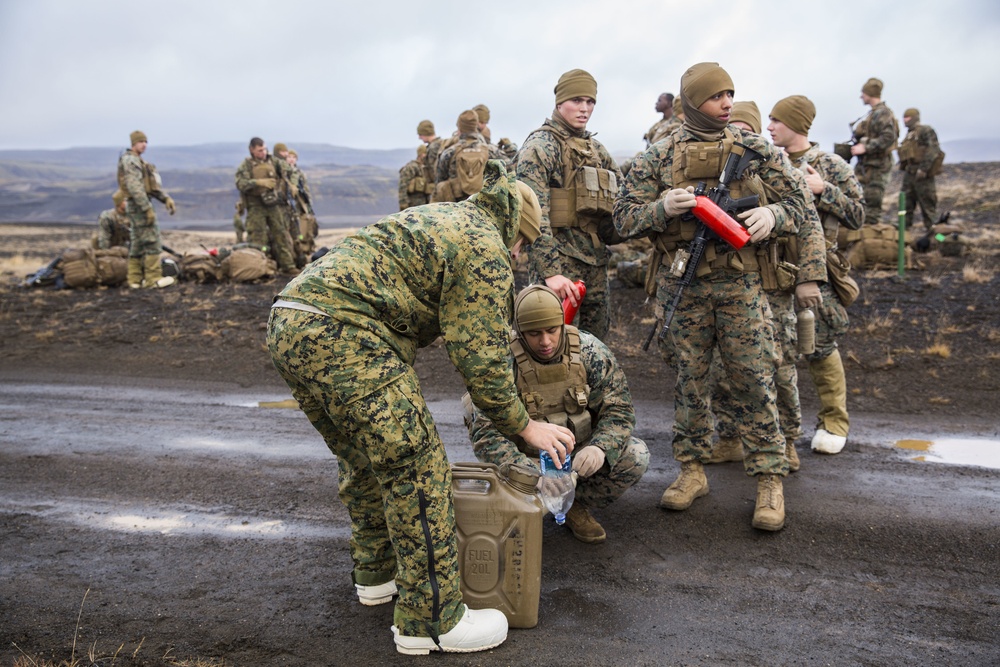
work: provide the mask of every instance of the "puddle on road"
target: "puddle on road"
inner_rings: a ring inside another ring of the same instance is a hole
[[[17,511],[53,520],[75,524],[89,528],[136,533],[158,533],[163,535],[182,536],[207,535],[225,538],[283,539],[288,538],[329,539],[347,539],[351,536],[349,526],[323,524],[301,521],[266,520],[192,508],[173,509],[149,506],[134,506],[122,507],[118,504],[99,501],[60,499],[58,506],[47,502],[27,503],[15,503]],[[7,508],[0,508],[1,513]]]
[[[927,440],[906,439],[896,441],[895,447],[915,452],[923,452],[924,454],[912,457],[912,460],[919,461],[964,465],[971,465],[996,469],[1000,469],[1000,442],[991,440],[961,439],[949,439]]]

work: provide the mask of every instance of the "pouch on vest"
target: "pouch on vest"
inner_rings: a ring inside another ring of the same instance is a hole
[[[146,162],[142,162],[143,166],[143,177],[144,189],[147,194],[162,191],[162,180],[154,165]]]
[[[938,155],[932,163],[927,173],[929,177],[937,176],[943,172],[943,162],[945,158],[945,154],[943,151],[939,151]]]
[[[835,248],[827,251],[827,274],[830,282],[839,300],[844,307],[850,306],[856,299],[860,292],[859,284],[848,274],[852,266],[844,254]]]
[[[271,164],[264,162],[265,163],[254,164],[251,171],[252,178],[255,180],[268,178],[277,181],[277,174],[274,168]],[[264,205],[269,207],[277,205],[281,201],[276,189],[267,189],[257,186],[257,193]]]
[[[407,194],[425,193],[426,189],[426,182],[423,176],[422,175],[412,178],[407,185]]]
[[[448,202],[453,202],[457,200],[452,188],[452,182],[451,179],[439,182],[435,186],[431,199],[431,203]]]
[[[609,170],[585,166],[578,170],[575,178],[576,192],[576,212],[588,216],[606,216],[612,213],[615,199],[618,189],[616,174]]]

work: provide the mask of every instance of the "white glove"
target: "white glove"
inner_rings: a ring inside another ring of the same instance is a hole
[[[766,207],[758,207],[739,214],[738,216],[743,222],[751,236],[751,242],[758,242],[767,238],[771,233],[775,226],[775,216],[772,210]]]
[[[572,469],[579,474],[580,477],[587,478],[599,470],[604,463],[606,458],[605,452],[599,448],[593,445],[584,447],[574,454],[572,462]]]
[[[675,217],[680,215],[694,207],[696,203],[693,185],[685,189],[676,188],[668,191],[663,199],[663,205],[666,217]]]
[[[795,298],[800,308],[817,308],[822,304],[823,298],[818,284],[814,281],[798,284],[795,289]]]

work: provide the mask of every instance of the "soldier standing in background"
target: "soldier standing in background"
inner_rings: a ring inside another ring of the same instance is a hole
[[[638,481],[648,468],[649,452],[644,442],[632,434],[635,422],[634,409],[624,373],[609,349],[597,338],[570,325],[565,325],[562,303],[552,290],[541,285],[530,285],[519,294],[514,304],[514,328],[510,345],[515,365],[514,372],[518,393],[531,418],[570,427],[578,438],[571,465],[579,476],[573,505],[566,515],[566,524],[577,539],[586,543],[605,542],[606,532],[589,511],[607,507]],[[486,417],[464,397],[466,421],[475,454],[479,460],[500,466],[521,464],[538,469],[539,452],[516,437],[512,439],[501,434]],[[576,398],[570,406],[563,400],[568,392]]]
[[[265,143],[260,137],[252,137],[249,145],[250,157],[246,158],[236,171],[235,180],[236,186],[245,199],[247,207],[246,228],[248,242],[272,255],[277,262],[280,272],[285,275],[297,275],[300,271],[296,268],[288,226],[284,217],[287,204],[281,200],[288,177],[288,164],[269,154]]]
[[[821,304],[813,307],[815,314],[815,351],[807,356],[810,374],[816,387],[821,405],[817,418],[817,429],[811,444],[812,450],[827,454],[838,454],[845,446],[849,428],[846,377],[837,342],[848,330],[849,318],[844,304],[833,287],[830,264],[847,265],[837,246],[837,237],[841,225],[853,230],[860,229],[865,220],[866,212],[862,191],[848,164],[837,155],[822,151],[815,142],[809,142],[808,132],[815,117],[815,106],[807,97],[795,95],[776,102],[770,116],[771,122],[768,128],[776,145],[785,149],[794,165],[803,171],[819,216],[826,243],[827,276],[820,283]]]
[[[95,248],[104,250],[117,246],[130,247],[130,226],[129,219],[126,213],[126,197],[124,192],[119,189],[112,196],[114,208],[103,211],[100,215],[98,221],[98,229],[94,241]]]
[[[417,206],[429,203],[429,197],[427,193],[426,180],[424,166],[424,161],[427,151],[426,145],[422,145],[417,148],[417,157],[409,162],[400,169],[398,188],[398,202],[401,211],[412,206]]]
[[[555,87],[555,110],[542,126],[529,135],[518,154],[516,166],[518,177],[535,191],[542,208],[542,234],[531,246],[528,257],[530,282],[545,284],[562,299],[568,298],[574,307],[579,305],[578,327],[602,339],[606,337],[610,323],[609,258],[606,229],[611,228],[611,214],[622,176],[620,169],[605,147],[586,129],[596,104],[597,82],[586,70],[574,69],[561,75]],[[586,286],[586,294],[582,302],[574,281],[582,280]]]
[[[539,209],[529,190],[507,173],[500,161],[489,161],[482,190],[465,202],[426,205],[391,215],[344,239],[290,282],[272,305],[267,339],[272,359],[299,405],[339,461],[339,495],[351,517],[352,578],[362,605],[387,603],[398,593],[392,630],[399,653],[466,652],[488,649],[505,641],[508,624],[503,612],[492,609],[471,610],[462,602],[451,474],[445,449],[423,397],[414,367],[417,352],[442,336],[450,358],[463,377],[473,401],[506,437],[517,435],[562,462],[575,441],[568,428],[531,420],[518,397],[509,363],[508,340],[514,284],[511,262],[523,243],[537,237]]]
[[[146,134],[137,130],[130,134],[131,147],[123,152],[119,159],[117,172],[119,187],[125,195],[127,203],[127,213],[130,223],[130,239],[127,282],[130,288],[160,288],[172,285],[176,280],[170,276],[163,276],[160,258],[162,247],[160,231],[150,198],[155,198],[162,202],[172,216],[176,211],[175,202],[162,189],[159,176],[152,165],[141,159],[148,145]]]
[[[427,148],[427,152],[424,158],[424,162],[425,180],[428,188],[427,193],[429,199],[433,193],[436,180],[436,170],[438,157],[444,149],[445,139],[437,136],[434,124],[429,120],[421,120],[417,127],[417,134],[419,139],[424,142]]]
[[[903,120],[908,131],[898,150],[901,169],[903,173],[902,191],[905,196],[905,224],[907,228],[911,227],[917,206],[920,207],[925,227],[929,230],[937,220],[937,199],[935,177],[939,172],[943,157],[936,133],[931,126],[920,123],[920,111],[914,107],[904,111]]]
[[[489,108],[484,104],[479,104],[472,108],[476,113],[479,120],[478,127],[480,133],[487,143],[492,143],[490,129],[488,126],[491,116]],[[506,161],[507,166],[512,165],[517,152],[517,145],[508,138],[504,136],[495,144]]]
[[[711,362],[714,349],[718,348],[736,401],[744,410],[738,422],[747,475],[757,478],[757,494],[752,526],[773,532],[784,527],[785,513],[782,480],[789,469],[778,419],[773,376],[777,354],[764,285],[777,281],[767,252],[758,252],[760,243],[794,237],[806,214],[807,202],[787,157],[778,149],[760,137],[729,125],[734,89],[731,77],[716,63],[699,63],[686,70],[681,80],[681,96],[685,117],[683,127],[636,158],[615,204],[614,224],[625,238],[651,233],[655,251],[650,270],[656,279],[656,295],[661,308],[669,308],[681,279],[671,268],[680,251],[688,252],[700,222],[686,215],[695,205],[694,185],[703,181],[709,189],[716,185],[729,156],[740,144],[764,156],[730,184],[733,199],[756,194],[760,205],[737,215],[750,234],[750,243],[738,251],[723,243],[713,243],[698,263],[695,279],[684,289],[661,348],[676,368],[673,454],[682,467],[679,476],[662,495],[661,507],[681,511],[710,491],[703,466],[711,457],[714,421],[711,409]]]
[[[292,149],[288,149],[286,161],[289,167],[289,184],[291,205],[297,222],[297,232],[293,238],[293,243],[297,264],[301,268],[306,263],[315,251],[315,240],[318,235],[318,223],[312,203],[312,197],[305,173],[298,166],[298,153]]]
[[[643,137],[647,148],[652,144],[669,135],[668,128],[672,126],[674,94],[665,92],[660,94],[655,104],[655,110],[663,115],[647,132]]]
[[[882,203],[892,167],[892,151],[896,149],[899,133],[898,123],[892,111],[881,99],[883,84],[878,78],[871,78],[863,85],[860,97],[863,103],[872,107],[869,115],[857,125],[854,131],[855,144],[851,148],[851,154],[859,159],[855,167],[855,173],[864,191],[865,221],[870,224],[880,223],[882,216]]]
[[[486,162],[491,159],[506,160],[496,147],[488,143],[478,130],[478,117],[475,111],[468,110],[461,113],[456,122],[458,137],[438,156],[435,178],[435,190],[431,202],[463,201],[476,192],[481,185],[482,175]]]

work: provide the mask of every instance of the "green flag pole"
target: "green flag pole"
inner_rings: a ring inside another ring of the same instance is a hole
[[[906,206],[905,193],[901,191],[899,195],[898,218],[898,276],[902,278],[905,274],[905,250],[906,228],[905,222]]]

